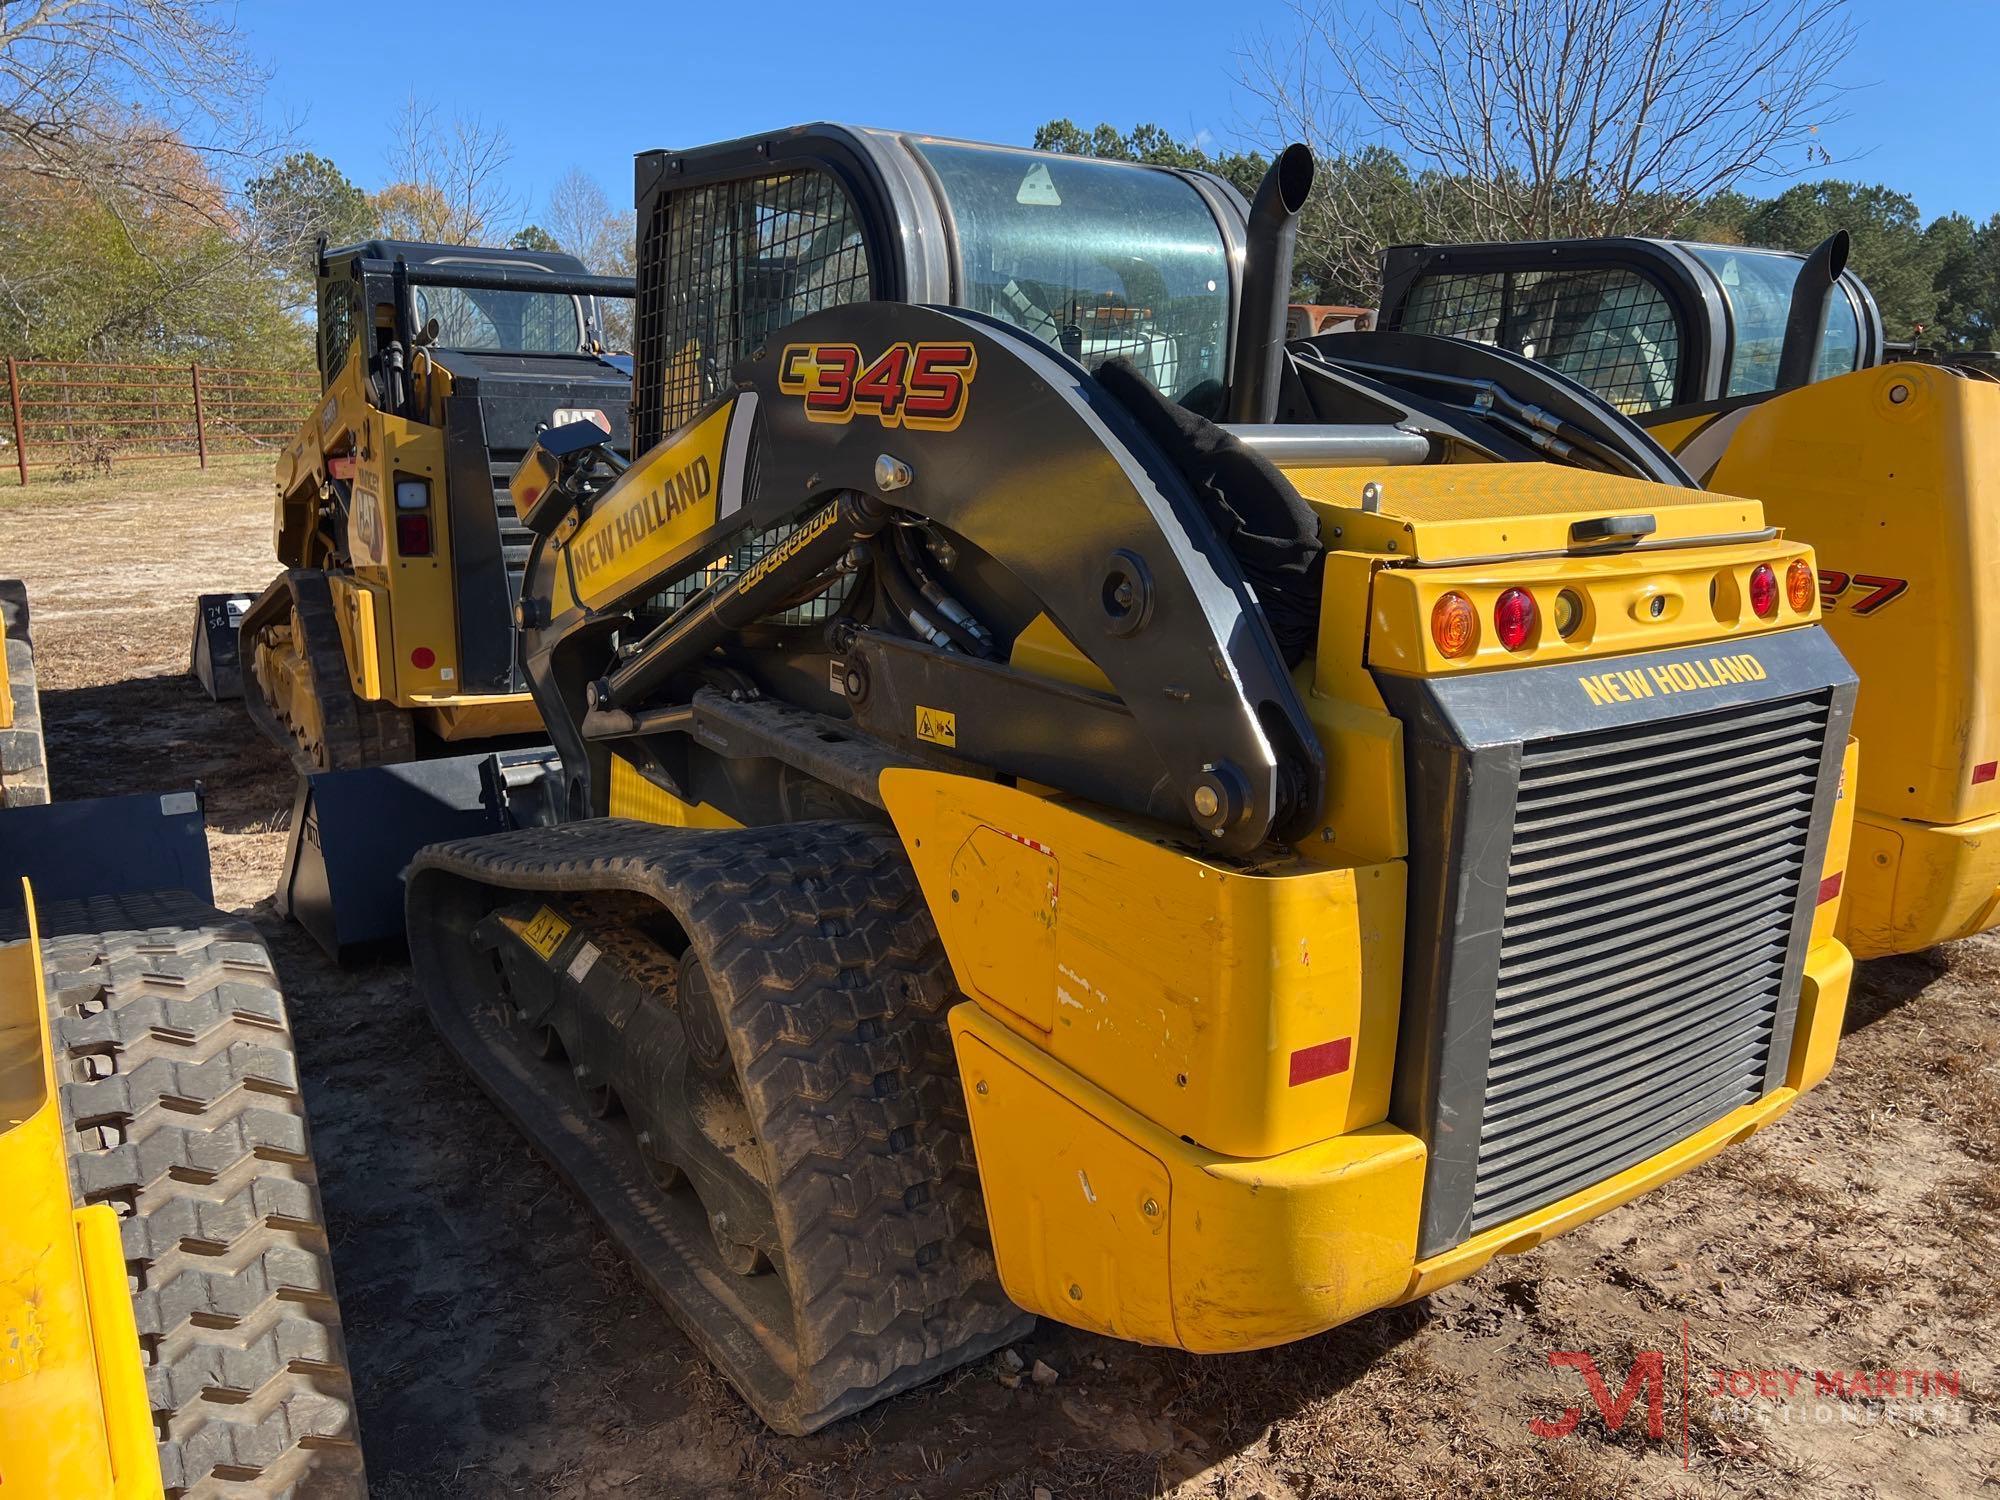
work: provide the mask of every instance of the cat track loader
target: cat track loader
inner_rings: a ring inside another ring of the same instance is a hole
[[[1825,625],[1862,678],[1855,729],[1865,751],[1858,785],[1854,850],[1842,906],[1843,938],[1861,958],[1913,951],[2000,925],[2000,701],[1991,664],[2000,650],[2000,611],[1988,581],[2000,548],[2000,384],[1980,369],[1892,358],[1872,296],[1847,265],[1847,236],[1838,234],[1806,256],[1773,250],[1643,239],[1395,248],[1386,253],[1382,327],[1467,338],[1533,359],[1629,413],[1708,488],[1758,497],[1774,520],[1815,545]]]
[[[51,802],[41,748],[25,592],[0,581],[8,644],[0,764],[7,799],[0,812],[0,971],[0,1493],[60,1500],[365,1495],[365,1481],[327,1236],[286,1007],[266,947],[248,924],[214,909],[198,791]]]
[[[626,359],[604,353],[598,299],[630,295],[630,280],[587,275],[580,261],[563,254],[385,241],[321,252],[317,271],[321,402],[277,460],[274,538],[282,573],[246,611],[205,609],[196,644],[197,669],[211,661],[211,692],[238,673],[248,711],[305,774],[400,763],[538,734],[539,722],[515,666],[513,610],[529,539],[511,510],[506,481],[540,426],[591,419],[623,449],[629,396]]]
[[[1701,491],[1653,441],[1598,400],[1514,362],[1538,419],[1432,400],[1407,373],[1342,362],[1333,336],[1283,343],[1293,236],[1314,167],[1304,146],[1285,151],[1251,204],[1210,175],[827,125],[638,158],[638,324],[630,462],[584,423],[546,431],[512,481],[532,541],[521,589],[521,666],[554,747],[545,824],[426,847],[409,868],[406,919],[419,990],[446,1041],[603,1222],[643,1279],[771,1426],[807,1432],[1010,1341],[1038,1314],[1107,1335],[1208,1353],[1282,1344],[1445,1285],[1642,1193],[1772,1122],[1831,1068],[1852,965],[1832,930],[1846,847],[1853,677],[1791,581],[1815,563],[1750,501]]]

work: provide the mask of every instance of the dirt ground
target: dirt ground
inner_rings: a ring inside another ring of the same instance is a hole
[[[1967,1496],[2000,1490],[2000,941],[1982,940],[1861,970],[1836,1075],[1764,1135],[1662,1191],[1424,1301],[1273,1352],[1214,1359],[1136,1348],[1045,1325],[1017,1351],[1059,1378],[1010,1386],[992,1359],[800,1441],[768,1435],[647,1298],[583,1211],[451,1061],[425,1021],[403,965],[338,971],[270,909],[291,803],[290,774],[234,705],[209,704],[184,674],[195,593],[263,584],[273,572],[262,466],[199,475],[149,475],[0,494],[0,569],[29,581],[56,797],[204,784],[220,904],[250,913],[270,938],[289,993],[322,1167],[370,1473],[378,1496],[926,1495],[1267,1497],[1720,1495]],[[1613,1408],[1631,1369],[1645,1374],[1621,1431],[1612,1433],[1571,1353],[1591,1354]],[[1889,1399],[1816,1391],[1815,1372],[1867,1377]],[[1571,1407],[1582,1414],[1566,1436],[1536,1434]],[[1658,1439],[1647,1434],[1652,1388],[1663,1390]],[[1742,1395],[1714,1398],[1718,1370]]]

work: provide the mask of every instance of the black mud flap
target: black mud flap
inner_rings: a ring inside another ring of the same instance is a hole
[[[285,864],[276,895],[279,911],[297,921],[336,962],[344,963],[372,952],[392,951],[404,937],[403,873],[418,849],[430,843],[497,832],[510,826],[504,782],[496,777],[491,753],[301,776],[296,792]]]
[[[242,618],[256,601],[257,595],[248,593],[207,593],[198,596],[196,618],[191,645],[190,670],[210,698],[217,701],[239,699],[244,696],[239,645],[239,629]]]
[[[0,890],[0,905],[18,905],[20,877],[30,880],[38,904],[172,890],[186,891],[204,904],[214,904],[201,792],[185,790],[0,808],[0,866],[10,873],[6,890]]]

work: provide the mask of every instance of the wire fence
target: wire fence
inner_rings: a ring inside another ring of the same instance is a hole
[[[15,470],[23,487],[38,473],[62,479],[106,476],[128,462],[190,461],[205,469],[211,456],[274,450],[295,434],[319,392],[313,371],[182,365],[139,365],[8,358],[0,416],[0,463]]]

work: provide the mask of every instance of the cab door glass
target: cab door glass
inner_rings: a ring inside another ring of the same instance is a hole
[[[1802,261],[1799,257],[1777,252],[1697,245],[1689,249],[1714,273],[1730,305],[1734,341],[1725,395],[1734,396],[1768,392],[1775,389],[1788,316]],[[1859,354],[1859,319],[1850,294],[1842,285],[1830,302],[1815,367],[1816,381],[1855,370]]]
[[[1227,249],[1216,218],[1192,183],[1172,172],[1123,163],[923,140],[914,143],[946,199],[959,258],[959,303],[1009,323],[1092,369],[1115,356],[1128,359],[1160,392],[1200,409],[1219,398],[1225,370],[1231,292]]]

